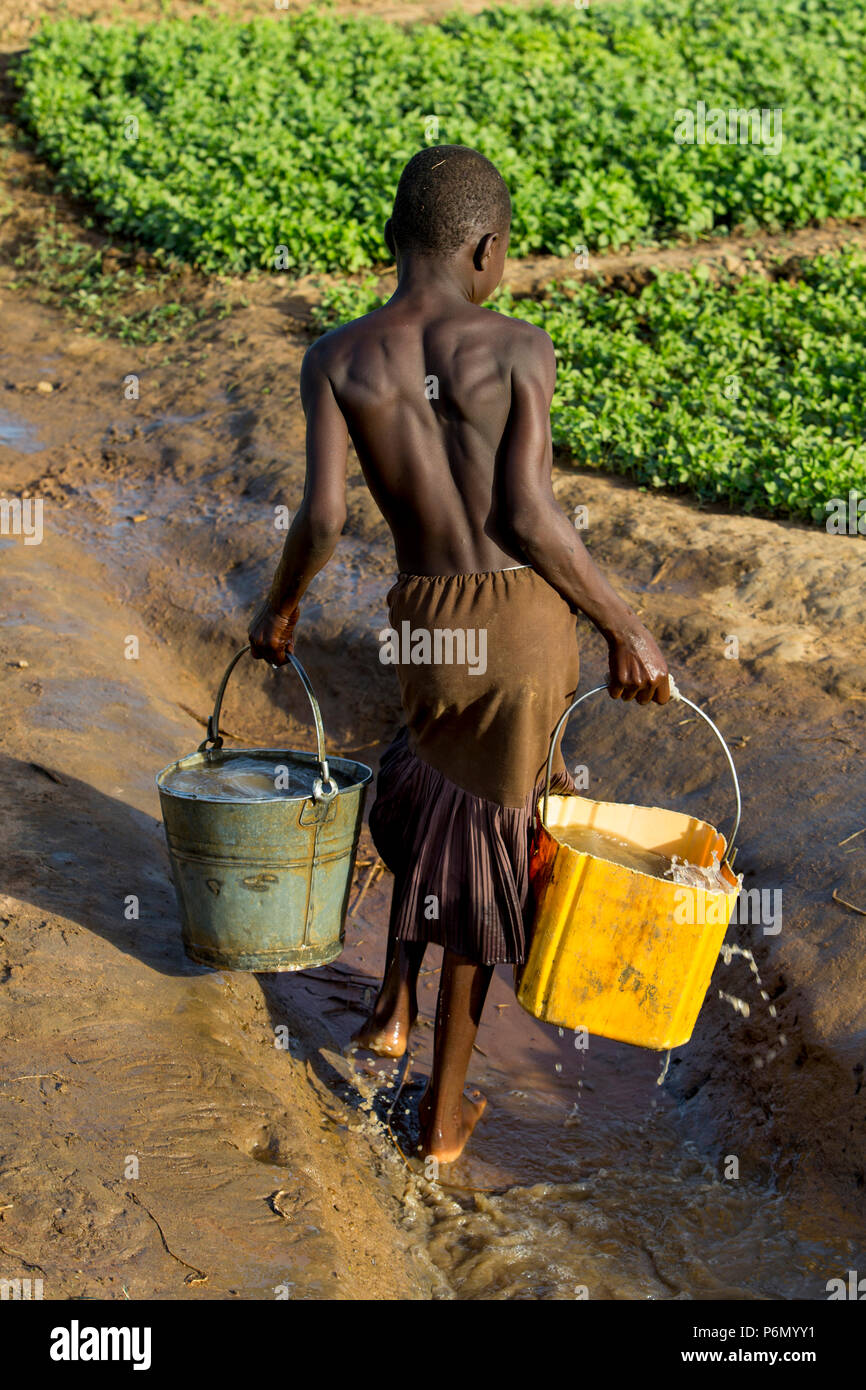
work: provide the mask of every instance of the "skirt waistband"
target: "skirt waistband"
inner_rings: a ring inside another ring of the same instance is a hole
[[[461,572],[450,574],[432,575],[420,574],[412,572],[400,572],[396,575],[398,580],[407,579],[445,580],[462,579],[482,579],[495,575],[526,569],[532,569],[531,565],[523,564],[504,567],[498,569],[481,572]]]

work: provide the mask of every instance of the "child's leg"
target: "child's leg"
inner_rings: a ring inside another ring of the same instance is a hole
[[[451,1162],[459,1156],[486,1105],[486,1099],[475,1089],[469,1096],[463,1093],[473,1045],[494,967],[480,964],[447,949],[443,956],[437,1012],[432,1075],[420,1105],[421,1147],[423,1152],[444,1162]]]
[[[410,1033],[417,1016],[417,981],[426,948],[426,943],[397,942],[390,932],[383,982],[369,1019],[354,1036],[353,1040],[358,1046],[383,1056],[400,1057],[405,1053]]]

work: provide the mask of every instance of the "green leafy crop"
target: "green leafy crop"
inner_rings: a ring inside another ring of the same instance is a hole
[[[90,200],[105,228],[174,254],[207,270],[240,271],[271,266],[280,245],[287,269],[356,269],[385,259],[381,233],[402,164],[426,142],[470,144],[495,161],[511,188],[514,205],[512,252],[572,255],[577,245],[595,249],[760,226],[803,226],[809,221],[866,214],[866,7],[858,0],[624,0],[580,10],[570,5],[451,14],[437,23],[399,27],[374,18],[343,17],[318,7],[242,23],[208,17],[104,28],[73,20],[46,22],[16,67],[20,117],[57,170],[59,185]],[[781,111],[781,146],[775,153],[763,136],[754,143],[676,143],[677,110],[696,111],[699,101],[710,107]]]

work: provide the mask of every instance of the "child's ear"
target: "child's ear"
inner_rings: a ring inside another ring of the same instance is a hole
[[[386,222],[384,229],[384,239],[389,252],[396,260],[396,246],[393,235],[392,224],[391,217]]]
[[[484,271],[498,239],[498,233],[487,233],[477,243],[473,256],[473,266],[476,271]]]

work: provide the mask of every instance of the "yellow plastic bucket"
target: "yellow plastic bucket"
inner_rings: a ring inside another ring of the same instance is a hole
[[[726,839],[710,823],[666,809],[597,801],[579,796],[550,796],[549,791],[553,753],[568,716],[583,700],[607,688],[600,685],[571,704],[552,736],[544,795],[539,811],[530,869],[536,908],[530,952],[519,982],[518,999],[526,1010],[543,1021],[660,1051],[680,1046],[690,1039],[732,914],[737,892],[682,886],[562,844],[562,832],[581,826],[609,832],[632,846],[686,859],[693,865],[711,866],[715,850],[724,880],[735,888],[738,882],[730,866],[735,851],[726,849]],[[737,808],[731,846],[739,825],[741,802],[736,773],[729,749],[715,724],[671,683],[673,696],[691,707],[710,725],[723,747],[734,780]]]

